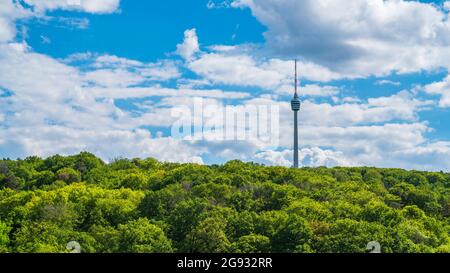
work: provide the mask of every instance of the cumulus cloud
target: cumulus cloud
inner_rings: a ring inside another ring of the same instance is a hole
[[[39,12],[44,12],[48,10],[64,9],[67,10],[76,10],[91,13],[111,13],[117,10],[120,4],[120,0],[24,0],[27,4],[32,6]]]
[[[450,10],[450,1],[445,1],[443,5],[444,9],[448,10],[449,12]]]
[[[112,70],[108,70],[104,69],[105,70],[97,70],[86,73],[85,77],[87,81],[103,87],[126,87],[134,85],[139,83],[143,81],[144,79],[138,75],[125,70],[116,69]]]
[[[407,91],[402,91],[391,96],[383,97],[370,98],[365,101],[357,100],[351,100],[351,98],[343,98],[343,101],[334,103],[324,103],[307,100],[303,101],[299,118],[299,123],[303,125],[328,126],[348,126],[390,122],[400,120],[410,122],[414,122],[419,119],[418,113],[427,109],[434,102],[426,100],[420,100],[414,97],[412,93]],[[280,107],[281,120],[287,124],[287,129],[291,128],[292,112],[288,101],[277,101],[270,98],[258,98],[247,101],[247,103],[257,104],[276,105]]]
[[[76,66],[85,73],[86,79],[100,83],[108,81],[119,81],[123,80],[123,84],[103,84],[103,86],[117,87],[120,86],[124,87],[144,82],[160,82],[169,81],[177,78],[181,76],[177,62],[169,59],[155,62],[153,63],[146,63],[134,60],[119,57],[112,55],[100,55],[89,53],[76,53],[78,54],[73,54],[64,59],[64,63]]]
[[[5,17],[0,17],[0,41],[8,41],[14,38],[15,36],[15,28],[8,19],[4,18]]]
[[[115,0],[97,1],[80,1],[80,5],[75,5],[70,1],[25,1],[32,9],[25,8],[21,3],[7,0],[1,0],[0,23],[0,152],[3,156],[14,157],[24,157],[30,155],[48,156],[56,153],[69,154],[85,150],[92,151],[106,160],[121,156],[134,157],[146,157],[151,156],[170,161],[203,163],[201,157],[204,152],[202,148],[183,140],[178,140],[168,137],[154,137],[149,130],[139,129],[156,121],[156,117],[168,117],[168,114],[161,116],[162,111],[156,115],[154,110],[144,115],[136,117],[133,113],[122,110],[115,105],[114,96],[97,97],[92,88],[102,89],[125,88],[137,84],[171,80],[179,76],[178,66],[175,62],[168,60],[152,63],[145,63],[109,55],[99,55],[87,53],[73,55],[63,60],[57,60],[46,55],[37,53],[24,42],[20,43],[14,42],[16,31],[15,21],[20,18],[44,15],[47,10],[64,9],[95,13],[108,13],[118,10],[119,2]],[[160,92],[156,84],[151,94],[161,96],[176,96],[176,90]],[[212,96],[226,96],[220,91],[213,91]],[[186,91],[188,95],[196,92]]]
[[[399,86],[402,84],[399,82],[388,80],[378,80],[375,84],[380,86],[387,85]]]
[[[198,39],[196,32],[196,29],[189,29],[184,32],[184,39],[183,43],[177,45],[177,48],[176,53],[178,54],[188,61],[192,59],[195,53],[196,54],[200,49]]]
[[[122,69],[144,65],[139,62],[114,56],[94,56],[87,54],[71,56],[71,60],[59,61],[44,55],[33,52],[26,44],[3,44],[0,51],[0,86],[11,94],[0,98],[0,106],[2,110],[0,152],[11,157],[35,154],[44,156],[56,153],[71,154],[85,149],[98,154],[106,160],[119,156],[138,157],[154,156],[162,160],[201,163],[204,156],[209,155],[227,159],[238,158],[251,161],[256,160],[266,164],[289,165],[292,145],[292,113],[287,102],[279,102],[266,98],[251,98],[248,93],[217,90],[174,89],[159,87],[127,87],[119,88],[105,87],[98,83],[86,86],[85,73],[82,69],[69,65],[77,60],[93,60],[89,69],[94,72],[115,67]],[[448,155],[448,145],[444,143],[429,143],[424,135],[430,130],[425,123],[416,122],[416,113],[429,104],[412,97],[411,93],[405,91],[389,97],[380,97],[352,103],[344,102],[335,105],[305,101],[301,115],[301,163],[308,166],[369,165],[392,167],[399,166],[418,166],[418,162],[436,155],[441,159]],[[139,129],[145,126],[169,126],[173,121],[169,110],[176,105],[189,105],[194,97],[209,97],[208,103],[218,109],[223,108],[222,100],[233,98],[240,100],[236,105],[270,105],[279,104],[281,108],[280,143],[281,152],[251,141],[203,141],[195,142],[167,137],[156,138],[147,130]],[[114,103],[116,99],[146,98],[159,96],[159,100],[144,100],[137,108],[142,110],[139,115],[119,108]],[[427,166],[450,168],[444,160],[440,164],[437,159]],[[391,122],[395,120],[409,121],[414,123],[371,125],[367,124]],[[417,160],[407,156],[415,153]]]
[[[352,103],[345,103],[334,105],[318,104],[308,101],[304,103],[300,116],[300,142],[303,166],[336,166],[356,166],[400,167],[410,169],[433,170],[446,170],[450,169],[450,162],[444,158],[450,155],[447,142],[434,142],[427,139],[426,135],[433,130],[426,123],[418,121],[417,112],[427,108],[431,102],[418,100],[412,97],[411,93],[405,91],[389,97],[370,98],[366,102]],[[266,147],[260,152],[255,155],[259,162],[266,164],[288,166],[292,165],[292,152],[289,148],[293,146],[292,139],[293,132],[292,115],[288,103],[281,103],[280,146],[287,149],[276,150]],[[264,99],[259,99],[260,103],[269,103]],[[395,122],[402,119],[402,123]]]
[[[194,72],[213,83],[230,85],[253,86],[269,89],[284,93],[287,85],[292,86],[294,76],[293,73],[293,61],[285,61],[280,59],[258,60],[244,51],[234,49],[233,52],[221,51],[202,54],[199,58],[192,60],[187,66]],[[299,62],[299,77],[303,79],[322,82],[326,82],[337,79],[341,79],[345,77],[331,71],[324,67],[308,62]]]
[[[401,124],[390,124],[365,126],[331,127],[307,126],[300,126],[300,144],[312,147],[332,147],[337,151],[341,152],[343,157],[349,161],[358,165],[372,166],[391,167],[402,165],[404,167],[415,160],[410,158],[410,162],[400,162],[391,153],[403,154],[405,151],[409,151],[426,144],[426,139],[424,136],[430,129],[426,125],[421,123]],[[435,165],[436,168],[447,164],[444,162]],[[291,143],[288,138],[284,141]]]
[[[122,88],[105,88],[97,87],[87,88],[88,91],[94,96],[98,98],[123,99],[132,98],[161,97],[193,97],[198,96],[208,98],[235,99],[242,99],[250,97],[250,93],[242,92],[225,91],[217,89],[204,89],[200,90],[196,89],[183,88],[177,89],[165,88],[163,87],[153,86],[151,87],[144,87]]]
[[[190,162],[202,164],[202,150],[195,146],[185,141],[176,140],[169,137],[162,138],[154,137],[146,130],[83,130],[62,126],[48,126],[37,126],[22,128],[15,128],[7,130],[0,130],[0,153],[14,157],[23,157],[31,155],[48,156],[56,154],[64,154],[68,155],[84,151],[91,151],[107,161],[126,155],[128,157],[154,157],[164,161],[177,162]]]
[[[329,150],[325,150],[318,147],[314,147],[312,148],[304,148],[299,151],[299,161],[302,166],[315,167],[324,166],[328,167],[343,166],[352,166],[353,164],[346,159],[344,155],[340,152]],[[293,151],[291,150],[276,151],[272,150],[263,151],[256,154],[255,157],[257,161],[266,165],[270,165],[290,167],[293,165],[292,161],[293,155]]]
[[[231,85],[262,86],[268,88],[278,85],[284,77],[284,75],[277,71],[273,70],[271,71],[258,67],[250,56],[245,55],[237,56],[226,56],[218,54],[207,54],[189,64],[189,67],[198,74],[216,83],[223,83]]]
[[[323,86],[316,84],[307,84],[303,86],[299,86],[299,87],[298,91],[301,96],[324,97],[331,97],[339,94],[340,92],[340,88],[333,86]],[[277,91],[280,93],[289,94],[293,94],[294,87],[292,85],[284,85],[280,87]]]
[[[303,1],[289,0],[284,1],[272,0],[235,0],[232,6],[250,8],[254,16],[269,29],[265,34],[267,45],[275,54],[286,56],[302,56],[308,60],[345,74],[355,74],[363,76],[374,75],[384,75],[394,72],[404,73],[415,72],[422,70],[431,70],[441,67],[449,68],[450,54],[450,22],[446,13],[436,5],[415,1],[393,0],[384,1],[380,0],[307,0]]]
[[[285,94],[292,93],[292,85],[294,80],[293,69],[294,64],[292,60],[285,60],[274,58],[263,58],[257,56],[258,49],[251,45],[231,46],[216,45],[208,47],[208,52],[200,51],[198,47],[198,39],[193,29],[185,31],[185,38],[183,43],[177,46],[177,53],[182,56],[187,60],[187,67],[202,78],[195,80],[184,80],[185,84],[191,86],[204,86],[220,84],[233,86],[258,87],[279,94]],[[319,82],[327,82],[342,79],[355,77],[352,75],[345,75],[334,72],[327,68],[311,62],[305,61],[298,61],[298,79]],[[304,94],[312,96],[325,96],[336,95],[338,92],[338,88],[331,86],[320,86],[316,84],[305,85]],[[194,42],[190,42],[193,38]]]
[[[0,0],[0,42],[6,42],[13,41],[16,36],[16,20],[25,18],[38,17],[43,17],[47,11],[58,10],[56,9],[71,10],[76,10],[91,13],[110,13],[118,10],[120,4],[120,0],[26,0],[22,1],[4,0]],[[82,19],[78,20],[61,17],[59,18],[60,22],[77,27],[85,28],[88,23]],[[26,7],[23,3],[27,5]]]
[[[330,158],[330,161],[322,160],[303,161],[304,166],[315,165],[330,162],[345,166],[362,165],[388,167],[396,167],[426,169],[433,165],[433,170],[449,169],[449,162],[442,160],[445,149],[440,149],[440,159],[436,159],[425,166],[420,166],[421,157],[432,157],[424,151],[408,158],[407,154],[411,154],[415,151],[423,150],[432,153],[436,144],[425,137],[432,129],[418,119],[417,113],[427,108],[431,102],[417,100],[408,92],[404,91],[392,96],[386,97],[371,98],[365,101],[349,103],[344,102],[334,105],[309,101],[304,101],[300,115],[300,143],[301,149],[310,149],[331,150],[333,153],[325,153],[328,157],[324,156],[318,157],[324,153],[315,153],[316,158]],[[280,120],[280,147],[285,147],[282,153],[266,150],[257,157],[267,164],[274,164],[289,165],[292,157],[289,153],[289,148],[293,146],[292,139],[293,132],[292,113],[287,102],[279,102],[281,111]],[[271,99],[259,99],[247,103],[274,104],[278,102],[267,102]],[[270,161],[267,157],[273,157]]]
[[[31,154],[45,156],[57,153],[69,154],[87,150],[97,153],[106,160],[125,155],[130,157],[137,156],[145,157],[152,156],[162,160],[201,163],[201,155],[204,151],[185,141],[168,138],[154,138],[148,130],[139,129],[139,127],[152,123],[145,120],[148,116],[141,118],[133,117],[130,113],[124,112],[115,106],[113,101],[109,99],[99,99],[87,89],[82,88],[84,79],[82,71],[46,56],[32,52],[28,47],[22,44],[0,45],[0,86],[5,89],[10,90],[10,95],[0,97],[0,105],[2,109],[1,121],[4,126],[0,128],[0,151],[3,155],[24,157]]]
[[[201,157],[207,148],[182,140],[168,137],[154,138],[148,130],[139,129],[142,127],[155,126],[169,127],[173,122],[170,113],[171,106],[186,102],[180,101],[169,101],[170,97],[181,99],[197,96],[216,98],[247,98],[249,94],[238,92],[226,92],[219,90],[168,89],[157,86],[136,88],[123,87],[118,89],[113,86],[130,84],[126,78],[116,82],[106,74],[104,82],[97,73],[115,69],[126,71],[134,78],[146,73],[149,78],[153,77],[148,64],[108,55],[98,56],[87,54],[79,54],[62,61],[34,52],[28,45],[21,43],[0,44],[0,86],[1,90],[0,105],[1,112],[0,143],[0,151],[3,155],[21,157],[32,154],[46,156],[55,153],[69,154],[87,150],[97,153],[106,160],[119,156],[133,157],[138,156],[145,157],[152,156],[162,160],[202,163]],[[115,104],[115,99],[138,98],[147,98],[158,97],[161,102],[151,104],[136,116],[134,112],[120,109]],[[69,64],[78,62],[88,63],[88,72],[84,71],[85,67],[76,67]],[[129,70],[130,67],[138,67],[143,69]],[[156,77],[162,76],[155,70]]]
[[[32,12],[10,1],[1,0],[4,8],[0,12],[0,153],[5,156],[22,157],[32,154],[46,156],[57,153],[68,154],[88,150],[107,160],[117,157],[155,157],[161,160],[203,163],[203,158],[240,159],[274,165],[290,166],[292,155],[292,113],[288,101],[279,101],[280,95],[292,94],[293,88],[293,62],[282,56],[264,56],[251,45],[213,45],[201,51],[195,29],[186,30],[183,42],[177,46],[177,52],[185,61],[167,59],[148,63],[107,54],[79,53],[60,60],[35,52],[25,43],[13,42],[15,35],[15,20],[50,10],[61,9],[97,13],[115,12],[119,7],[119,1],[82,1],[80,6],[67,5],[67,1],[34,1]],[[253,1],[243,0],[230,5],[244,5],[251,8],[256,17],[266,24],[275,41],[267,38],[269,47],[290,56],[299,55],[294,49],[301,48],[305,53],[299,63],[299,77],[302,82],[300,93],[305,96],[300,117],[301,163],[306,166],[366,165],[426,169],[449,169],[450,144],[444,141],[434,142],[425,136],[433,129],[419,118],[419,113],[429,107],[432,102],[417,98],[412,91],[403,91],[387,96],[371,96],[367,99],[346,96],[344,87],[333,86],[333,81],[392,71],[406,72],[404,66],[408,60],[411,70],[436,67],[447,58],[437,48],[447,49],[447,42],[441,38],[446,32],[446,18],[437,7],[407,1],[372,1],[373,5],[361,14],[362,1],[338,1],[342,6],[329,18],[323,18],[322,12],[336,7],[329,1],[283,1],[285,5],[269,0]],[[174,120],[170,112],[173,106],[184,105],[192,109],[194,100],[201,97],[209,105],[220,111],[230,102],[234,108],[250,105],[280,106],[280,146],[276,147],[252,140],[232,141],[207,140],[191,141],[160,135],[159,130],[170,128]],[[427,93],[441,95],[441,106],[449,106],[448,79],[423,87]],[[417,21],[404,29],[396,25],[411,22],[403,17],[417,11]],[[307,29],[331,32],[331,37],[322,37],[323,32],[318,32],[316,41],[305,42],[312,34]],[[388,49],[400,49],[404,50],[393,63]],[[253,97],[248,91],[248,87],[257,87],[261,96]],[[310,18],[296,18],[306,16],[310,12],[317,17],[316,25],[311,25]],[[292,15],[300,7],[310,9],[297,16]],[[327,62],[326,53],[338,61],[334,65]],[[273,9],[273,18],[263,13],[268,7]],[[286,48],[284,43],[293,40],[295,48]],[[381,78],[378,84],[397,85]],[[377,33],[377,27],[386,27],[387,33]],[[184,76],[184,69],[194,72],[195,76]],[[308,46],[318,47],[316,53],[308,51]],[[119,107],[120,102],[130,103],[130,107]],[[227,92],[217,86],[229,85]],[[398,7],[406,7],[403,13],[398,11]],[[381,12],[392,19],[381,18]],[[298,22],[304,22],[304,27],[297,27]],[[282,19],[279,14],[282,10],[286,15]],[[405,30],[401,33],[397,37],[394,32]],[[411,32],[413,26],[419,34]],[[287,22],[280,28],[279,22]],[[280,47],[272,45],[276,40]],[[426,19],[424,15],[436,17]],[[283,11],[287,7],[293,11]],[[350,19],[355,16],[361,20]]]
[[[450,168],[450,163],[448,159],[450,155],[450,142],[446,141],[438,141],[414,147],[400,151],[395,151],[390,157],[392,162],[397,162],[396,165],[406,169],[431,170],[438,171],[448,171]]]
[[[8,0],[0,0],[0,7],[1,5],[0,14],[0,42],[6,42],[11,41],[15,38],[16,34],[15,20],[22,18],[25,18],[31,16],[31,12],[23,8],[19,3]]]
[[[426,93],[434,95],[440,95],[440,99],[439,104],[440,107],[450,107],[450,75],[443,79],[445,80],[439,82],[435,82],[425,86],[424,89]]]
[[[101,87],[122,88],[140,84],[146,82],[155,82],[168,81],[179,77],[180,73],[177,65],[174,61],[167,60],[154,63],[144,63],[111,55],[104,55],[96,56],[89,53],[83,54],[75,54],[65,59],[65,62],[71,64],[71,63],[76,64],[77,62],[84,61],[77,67],[83,71],[84,80],[90,83]]]
[[[331,145],[333,149],[326,149],[315,146],[300,149],[299,156],[301,165],[313,167],[322,166],[330,167],[339,166],[367,166],[390,167],[410,169],[439,171],[450,169],[450,163],[447,159],[450,155],[450,142],[426,142],[423,135],[429,128],[422,124],[389,124],[384,126],[337,128],[301,128],[300,132],[305,135],[301,141],[304,145]],[[292,166],[293,151],[289,149],[279,151],[273,150],[261,151],[255,155],[255,161],[268,165],[284,166],[288,167]]]

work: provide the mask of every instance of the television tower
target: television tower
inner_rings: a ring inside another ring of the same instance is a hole
[[[291,101],[291,107],[293,112],[294,110],[294,163],[293,167],[298,169],[299,165],[299,158],[298,137],[298,112],[300,111],[301,103],[297,91],[297,60],[295,60],[295,92],[294,97]]]

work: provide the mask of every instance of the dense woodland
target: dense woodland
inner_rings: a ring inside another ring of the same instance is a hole
[[[0,252],[70,252],[65,247],[70,240],[79,242],[84,253],[134,252],[198,252],[202,253],[219,252],[247,253],[286,252],[318,253],[339,252],[365,252],[368,241],[379,241],[383,252],[450,252],[450,174],[386,169],[364,168],[311,168],[293,169],[281,167],[267,167],[251,163],[232,161],[222,165],[205,166],[192,164],[161,163],[153,159],[117,159],[108,165],[88,152],[69,157],[55,156],[45,159],[30,157],[23,160],[0,160]]]

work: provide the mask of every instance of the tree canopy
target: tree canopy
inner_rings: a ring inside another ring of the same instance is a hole
[[[242,253],[295,253],[366,252],[368,242],[379,241],[383,252],[450,252],[450,174],[444,173],[361,167],[347,168],[306,168],[296,169],[266,166],[238,161],[231,161],[223,165],[208,166],[193,164],[180,164],[159,162],[154,159],[117,159],[107,164],[92,154],[84,152],[73,156],[54,156],[44,159],[37,157],[14,160],[0,160],[0,252],[71,252],[66,246],[68,242],[75,241],[80,244],[82,252],[91,253],[134,252],[159,253],[182,252],[207,253],[223,252]]]

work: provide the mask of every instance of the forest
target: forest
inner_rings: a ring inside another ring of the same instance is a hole
[[[73,156],[31,157],[16,160],[0,159],[0,253],[67,253],[67,242],[78,241],[82,253],[366,253],[368,242],[380,242],[382,253],[450,253],[450,173],[410,171],[398,169],[380,169],[368,167],[336,168],[300,168],[270,167],[238,161],[231,161],[222,165],[203,165],[166,163],[151,159],[116,159],[106,163],[91,153],[84,152]]]

